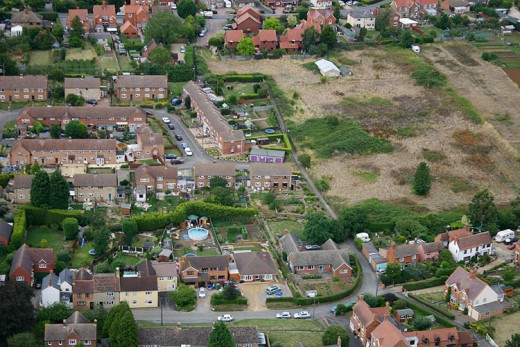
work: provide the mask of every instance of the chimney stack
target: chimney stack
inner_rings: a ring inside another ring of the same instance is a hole
[[[116,278],[120,278],[120,271],[119,267],[116,267]]]
[[[472,268],[469,273],[470,274],[470,278],[473,279],[476,277],[477,272],[476,268]]]
[[[66,319],[63,319],[63,326],[67,327],[65,326],[67,326]]]
[[[359,298],[359,301],[364,301],[364,296],[362,293]]]
[[[342,341],[340,336],[338,336],[337,343],[338,347],[341,347]]]

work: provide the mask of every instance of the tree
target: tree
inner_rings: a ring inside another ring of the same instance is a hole
[[[178,287],[177,291],[168,293],[170,297],[175,303],[178,308],[182,308],[191,307],[195,305],[197,301],[197,297],[194,288],[181,283]]]
[[[32,11],[38,12],[39,11],[43,11],[45,6],[45,1],[43,0],[24,0],[25,5],[29,7]]]
[[[341,347],[348,347],[350,338],[348,332],[344,328],[339,325],[329,325],[326,329],[322,336],[322,344],[325,346],[332,345],[336,345],[338,342],[338,338],[341,339]]]
[[[368,30],[364,27],[360,29],[357,39],[360,41],[364,41],[364,39],[366,35],[368,32]]]
[[[364,301],[372,308],[374,308],[384,306],[385,302],[384,303],[384,298],[380,296],[376,296],[371,294],[365,293],[364,296]]]
[[[19,333],[12,336],[7,339],[7,343],[8,347],[37,347],[41,346],[41,343],[38,343],[35,338],[34,334],[30,332],[26,332],[24,333]]]
[[[74,94],[68,94],[65,99],[66,103],[72,106],[81,106],[84,104],[85,100],[82,96]]]
[[[62,228],[64,232],[65,236],[68,240],[74,240],[77,238],[78,232],[78,220],[75,218],[65,218],[62,222]]]
[[[437,17],[436,21],[435,22],[435,26],[439,28],[444,30],[448,28],[450,25],[450,19],[446,13],[442,13],[440,17]]]
[[[102,306],[97,304],[94,310],[84,310],[81,312],[83,316],[91,322],[96,322],[97,324],[97,334],[100,339],[102,336],[104,324],[108,315],[108,311]]]
[[[47,172],[43,171],[38,171],[34,176],[31,186],[31,194],[30,198],[32,206],[40,207],[49,205],[50,181]]]
[[[495,223],[497,218],[497,209],[494,202],[494,196],[487,188],[475,194],[468,208],[468,213],[470,220],[475,223],[479,223],[478,226],[490,225]]]
[[[73,310],[68,308],[64,303],[55,303],[47,307],[40,307],[36,312],[36,331],[37,335],[43,335],[45,326],[45,324],[51,324],[62,323],[64,319],[67,319],[73,312]]]
[[[325,241],[333,236],[333,222],[327,217],[322,213],[315,212],[307,215],[306,218],[306,222],[304,228],[304,232],[309,242],[322,245]]]
[[[32,175],[36,175],[35,174],[41,171],[41,169],[39,165],[37,160],[35,160],[32,166],[30,171]]]
[[[172,59],[172,57],[171,52],[167,49],[163,47],[156,47],[152,52],[149,57],[150,61],[154,64],[155,64],[162,66],[171,63]]]
[[[210,186],[211,188],[218,187],[227,187],[228,185],[228,181],[225,179],[221,177],[212,177],[210,180]]]
[[[77,16],[73,18],[69,32],[71,38],[75,38],[82,39],[84,34],[83,24],[78,16]]]
[[[239,291],[237,291],[234,284],[230,283],[229,283],[224,286],[222,294],[225,299],[228,300],[232,300],[238,297],[239,295]]]
[[[400,264],[396,263],[389,263],[386,268],[385,273],[380,278],[382,283],[386,285],[397,283],[401,283],[402,281],[402,272]]]
[[[403,48],[409,48],[414,44],[415,40],[410,30],[404,30],[403,32],[402,30],[400,37],[399,46]]]
[[[109,336],[110,346],[119,347],[138,347],[138,339],[137,326],[132,312],[128,309],[121,312],[114,320],[112,324],[109,332]]]
[[[60,43],[63,41],[64,29],[60,21],[58,19],[54,24],[52,28],[52,34]]]
[[[299,7],[297,10],[298,19],[301,20],[305,20],[307,18],[308,8],[304,7]]]
[[[503,279],[506,283],[509,282],[513,281],[515,279],[517,272],[516,268],[514,267],[507,267],[507,268],[503,270],[502,274],[501,274]]]
[[[113,323],[118,319],[120,315],[124,313],[126,310],[130,310],[130,309],[127,302],[125,301],[124,301],[112,308],[108,313],[104,322],[102,332],[102,336],[106,338],[109,337],[109,333]]]
[[[236,195],[234,189],[218,186],[211,189],[210,196],[204,201],[211,203],[218,204],[226,206],[233,206],[237,202]]]
[[[504,347],[520,347],[520,334],[518,333],[516,333],[512,335],[510,339],[506,341]]]
[[[88,133],[87,126],[83,123],[78,120],[73,120],[69,122],[68,122],[66,126],[65,127],[65,134],[71,138],[75,139],[79,139],[88,138]]]
[[[24,332],[32,331],[34,323],[34,308],[31,301],[34,295],[33,289],[25,285],[25,283],[16,281],[7,281],[6,284],[0,287],[0,322],[2,322],[2,329],[0,329],[0,340],[5,341],[7,337]]]
[[[247,56],[252,55],[255,51],[254,43],[252,38],[245,37],[247,38],[242,38],[239,42],[236,47],[237,52],[241,55],[245,55]]]
[[[50,133],[52,138],[55,139],[59,139],[61,134],[61,128],[60,124],[56,123],[57,124],[53,124],[50,128]]]
[[[339,19],[341,18],[341,7],[339,6],[334,6],[333,15],[338,21],[339,23]]]
[[[375,30],[378,31],[383,31],[389,24],[389,22],[391,14],[391,10],[389,9],[380,9],[377,16],[375,20]]]
[[[137,222],[133,219],[127,219],[123,221],[122,226],[122,231],[125,235],[125,242],[127,245],[131,245],[134,237],[137,234],[138,230]]]
[[[13,60],[12,60],[10,56],[6,54],[0,54],[0,65],[2,65],[6,75],[10,76],[11,75],[16,75],[20,72],[18,70],[17,63]]]
[[[145,42],[148,42],[153,39],[158,43],[162,43],[166,45],[172,44],[180,39],[183,29],[183,24],[180,18],[170,13],[164,12],[157,12],[150,20],[145,29]]]
[[[223,48],[224,44],[224,39],[223,37],[219,37],[215,36],[216,37],[213,37],[208,40],[208,44],[211,46],[217,47],[219,50]]]
[[[432,325],[432,323],[430,319],[426,317],[418,317],[414,319],[412,324],[415,330],[419,330],[420,331],[429,329]]]
[[[298,18],[297,20],[296,16],[291,14],[287,18],[287,23],[289,27],[290,28],[294,28],[298,23]]]
[[[110,233],[109,229],[105,227],[97,231],[94,236],[94,249],[97,255],[99,256],[104,254],[108,251],[110,239]]]
[[[418,166],[416,170],[412,184],[414,193],[418,195],[423,196],[428,195],[429,191],[430,191],[431,187],[432,178],[430,174],[430,168],[425,162],[421,162]]]
[[[353,238],[356,234],[364,231],[369,225],[369,219],[365,211],[361,208],[351,207],[353,208],[344,209],[339,216],[335,223],[334,234],[334,240],[337,242],[342,242],[348,237]]]
[[[39,135],[42,131],[43,133],[43,128],[44,128],[41,122],[37,121],[36,120],[33,124],[34,133],[38,134]]]
[[[278,18],[273,17],[269,17],[265,19],[263,23],[263,29],[266,30],[275,30],[279,33],[283,31],[284,30],[284,26],[283,25]]]
[[[445,301],[448,305],[451,300],[451,286],[448,286],[447,292],[446,292],[445,297]]]
[[[208,347],[232,347],[237,346],[230,331],[224,322],[219,321],[214,324],[212,331],[209,336]]]
[[[320,35],[317,30],[313,27],[312,26],[305,29],[302,36],[302,44],[303,50],[308,51],[315,45]]]
[[[195,3],[191,0],[181,0],[181,1],[177,3],[177,14],[182,18],[188,18],[186,17],[191,16],[195,17],[197,13],[197,7]]]
[[[298,155],[298,159],[304,168],[308,168],[307,169],[311,167],[311,159],[309,155],[305,153]]]
[[[336,33],[334,29],[331,25],[326,25],[323,29],[320,36],[320,43],[322,43],[326,44],[328,49],[329,49],[333,48],[336,44],[337,39],[336,38]]]
[[[49,203],[51,208],[60,209],[67,209],[69,204],[70,192],[69,185],[59,170],[55,170],[50,177],[50,186]]]

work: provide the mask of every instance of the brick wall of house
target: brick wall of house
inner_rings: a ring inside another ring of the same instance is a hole
[[[123,102],[137,101],[148,100],[160,100],[168,97],[167,90],[163,88],[129,88],[121,87],[116,85],[115,88],[116,97]]]
[[[39,101],[43,101],[47,100],[48,94],[46,89],[32,89],[30,85],[25,88],[16,89],[10,90],[6,90],[0,86],[0,102],[16,102]]]
[[[33,280],[31,274],[26,272],[23,268],[19,268],[9,274],[9,279],[12,281],[17,281],[17,277],[23,277],[24,279],[23,283],[24,283],[28,286],[32,286],[33,282]],[[18,281],[21,282],[23,281]]]

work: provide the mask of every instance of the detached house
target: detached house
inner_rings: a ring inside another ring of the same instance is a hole
[[[256,51],[262,51],[266,50],[270,51],[275,50],[278,46],[278,38],[275,30],[267,30],[261,29],[263,30],[259,30],[257,35],[253,37],[253,41]]]
[[[390,316],[389,307],[383,307],[371,308],[364,300],[364,295],[360,295],[359,300],[352,308],[352,314],[349,326],[351,331],[356,338],[358,338],[363,346],[367,346],[370,341],[372,333],[384,320]]]
[[[380,248],[379,252],[382,256],[386,258],[388,263],[399,263],[403,267],[413,263],[416,263],[420,261],[419,257],[419,253],[418,246],[415,242],[411,244],[396,245],[393,241],[390,248],[386,249]]]
[[[136,5],[125,5],[124,8],[125,18],[125,22],[129,22],[140,31],[143,31],[150,19],[148,6]]]
[[[76,174],[74,177],[74,193],[75,201],[80,202],[111,202],[115,200],[117,192],[117,174]]]
[[[235,18],[235,22],[233,25],[233,29],[242,31],[245,33],[256,34],[260,30],[261,24],[261,20],[260,20],[248,13],[246,13],[242,15]]]
[[[233,258],[234,262],[230,263],[229,266],[230,279],[237,282],[271,281],[275,279],[277,272],[277,270],[269,252],[244,252],[242,253],[234,253]]]
[[[72,26],[72,22],[77,16],[82,24],[82,27],[85,34],[88,34],[90,31],[90,27],[88,15],[88,11],[89,10],[85,9],[75,8],[77,9],[69,9],[68,14],[67,25],[67,29],[69,29],[69,31]]]
[[[233,163],[195,163],[193,168],[194,172],[195,186],[198,188],[206,187],[210,187],[210,182],[211,178],[215,178],[219,177],[224,179],[228,182],[227,187],[234,187],[236,180],[236,165]]]
[[[246,6],[240,7],[237,11],[236,16],[239,17],[245,14],[248,14],[255,18],[259,21],[261,22],[262,18],[262,16],[260,12],[256,7],[248,5],[244,5]]]
[[[285,50],[288,52],[296,52],[300,51],[303,47],[303,43],[302,39],[303,31],[301,28],[294,28],[292,29],[287,29],[284,35],[280,36],[279,43],[280,48]],[[283,157],[282,160],[283,162]]]
[[[178,170],[176,167],[158,166],[141,165],[136,169],[135,174],[136,186],[142,185],[145,186],[148,191],[164,191],[168,189],[173,191],[177,191],[178,174]]]
[[[44,21],[42,16],[34,12],[27,9],[22,10],[24,11],[17,12],[13,12],[11,18],[11,26],[13,27],[19,25],[25,28],[43,28]]]
[[[250,168],[251,185],[253,189],[265,190],[285,191],[293,189],[292,176],[293,168],[291,164],[273,164],[251,163]]]
[[[93,5],[93,21],[96,32],[100,33],[106,31],[117,31],[116,11],[115,6],[116,5],[110,4],[107,5],[104,0],[101,5]]]
[[[98,101],[100,100],[102,95],[100,85],[101,87],[101,82],[100,78],[67,78],[67,76],[64,80],[64,84],[65,96],[70,94],[74,94],[82,97],[87,100],[92,99]]]
[[[490,286],[485,282],[476,276],[476,270],[473,269],[469,272],[460,267],[458,267],[446,281],[445,286],[444,295],[449,297],[449,305],[457,307],[461,311],[467,310],[467,315],[476,320],[481,320],[502,315],[504,310],[502,302],[504,298],[503,293],[498,293]]]
[[[160,100],[168,97],[168,90],[167,77],[159,75],[124,75],[118,76],[114,83],[114,91],[117,98],[121,101],[125,102],[130,101],[153,100]]]
[[[223,254],[218,256],[214,256],[182,257],[180,264],[180,276],[183,282],[187,284],[193,284],[197,287],[205,287],[209,284],[214,283],[223,283],[228,281],[229,276],[228,272],[229,262],[229,258]]]
[[[422,261],[432,260],[436,262],[437,261],[439,261],[440,257],[440,252],[445,249],[443,243],[441,242],[435,242],[431,243],[423,243],[419,244],[418,248],[419,254],[419,260]]]
[[[34,175],[17,175],[14,177],[13,192],[8,194],[9,199],[14,202],[18,204],[25,204],[30,202],[31,197],[30,192]]]
[[[58,347],[73,347],[82,344],[86,347],[91,346],[95,346],[97,343],[97,323],[91,323],[78,312],[75,312],[62,323],[54,324],[45,324],[44,341],[46,342],[45,346]]]
[[[480,256],[490,254],[493,248],[491,236],[490,236],[489,232],[483,232],[481,233],[473,234],[463,237],[458,238],[454,238],[454,240],[449,242],[448,249],[452,254],[456,262],[463,261],[469,261],[472,257],[476,256]]]
[[[36,76],[29,75],[25,76],[0,76],[0,102],[16,102],[39,101],[43,101],[47,100],[47,94],[48,90],[47,83],[47,76]]]
[[[33,286],[34,273],[48,273],[54,270],[54,250],[51,248],[30,248],[24,243],[14,254],[9,274],[9,279],[12,281],[23,282],[28,286]]]
[[[333,26],[336,25],[336,19],[334,16],[332,11],[328,10],[310,9],[307,14],[307,22],[312,23],[318,25],[323,29],[325,26],[329,25]]]
[[[226,33],[224,38],[225,42],[225,46],[226,48],[231,50],[236,49],[236,47],[240,40],[244,38],[245,36],[244,32],[241,30],[228,30],[224,32]]]

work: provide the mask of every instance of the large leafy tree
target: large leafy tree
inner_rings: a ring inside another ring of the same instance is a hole
[[[181,0],[177,5],[177,11],[178,15],[182,18],[186,18],[191,15],[191,16],[195,17],[197,13],[197,7],[193,0]]]
[[[138,347],[138,339],[137,326],[133,315],[131,310],[125,310],[119,314],[113,322],[111,327],[109,333],[110,346],[119,347]]]
[[[192,306],[196,304],[197,298],[194,288],[181,283],[178,287],[177,291],[169,293],[170,298],[175,302],[176,307],[188,307]]]
[[[332,345],[336,345],[338,342],[338,338],[341,339],[341,347],[348,347],[350,338],[348,333],[345,328],[344,328],[339,325],[332,325],[327,327],[325,331],[322,336],[322,344],[325,346]]]
[[[470,219],[475,225],[480,226],[494,224],[497,218],[497,209],[494,202],[494,196],[487,188],[475,194],[468,208],[468,214]]]
[[[432,179],[429,166],[425,162],[421,162],[418,166],[415,173],[413,181],[413,190],[415,194],[419,195],[424,196],[428,194],[431,188]]]
[[[385,29],[389,24],[390,17],[391,13],[391,9],[380,9],[377,16],[375,20],[375,30],[377,31],[381,31]]]
[[[16,62],[10,58],[11,57],[7,54],[0,54],[0,64],[3,68],[4,71],[2,73],[6,72],[5,73],[5,75],[16,75],[19,73]]]
[[[49,204],[50,183],[49,176],[46,171],[39,171],[34,175],[31,186],[31,195],[30,199],[33,206],[39,207],[48,206]]]
[[[51,207],[58,209],[67,209],[69,201],[70,194],[69,189],[69,185],[59,170],[55,170],[50,177],[50,187],[49,202]]]
[[[315,212],[307,215],[306,218],[306,222],[304,228],[304,232],[309,242],[321,245],[325,241],[333,236],[333,223],[331,219],[330,219],[322,213]]]
[[[506,341],[504,347],[520,347],[520,334],[518,333],[516,333],[512,335],[510,339]]]
[[[137,222],[133,219],[127,219],[123,221],[122,226],[122,231],[125,235],[125,242],[128,246],[132,244],[133,237],[137,234],[138,230]]]
[[[268,30],[275,30],[279,33],[283,31],[284,30],[284,26],[283,25],[278,18],[272,17],[268,17],[270,18],[266,18],[263,23],[263,29]]]
[[[63,322],[63,320],[68,318],[73,312],[73,310],[68,308],[64,303],[56,303],[46,307],[40,307],[36,312],[36,334],[40,336],[44,334],[45,324],[54,324]]]
[[[317,30],[313,27],[309,27],[304,30],[302,37],[302,42],[303,48],[305,51],[309,51],[316,43],[320,35]]]
[[[19,333],[12,336],[7,339],[7,343],[8,347],[39,347],[41,346],[41,342],[39,343],[37,342],[33,333],[29,332],[24,332],[26,333]]]
[[[329,49],[333,48],[335,45],[337,40],[336,36],[336,32],[332,26],[328,25],[323,28],[321,33],[320,36],[320,43],[322,43],[326,44]]]
[[[78,16],[77,16],[73,18],[69,32],[71,38],[82,38],[84,34],[83,24]]]
[[[53,124],[50,128],[50,133],[52,138],[55,139],[59,139],[61,134],[61,128],[60,124],[56,123],[57,124]]]
[[[183,28],[183,24],[180,19],[180,18],[170,13],[164,12],[157,12],[152,18],[147,25],[145,29],[145,38],[146,42],[147,42],[153,39],[158,43],[162,43],[168,45],[177,41],[181,38]]]
[[[172,59],[172,55],[170,51],[167,49],[163,47],[157,47],[157,48],[153,50],[149,57],[150,61],[154,64],[156,64],[162,66],[171,63]]]
[[[5,341],[8,337],[19,333],[32,331],[34,324],[34,308],[31,301],[34,295],[34,293],[32,289],[24,284],[16,281],[7,281],[5,285],[0,287],[0,320],[2,327],[0,330],[0,340]]]
[[[52,28],[52,35],[60,42],[62,42],[63,41],[64,29],[60,21],[58,19],[54,24]]]
[[[45,6],[45,1],[43,0],[24,0],[25,5],[29,7],[33,11],[43,11]]]
[[[96,232],[94,236],[94,249],[97,255],[102,255],[106,253],[108,251],[110,239],[110,233],[109,229],[105,227],[97,231]]]
[[[368,216],[364,210],[360,208],[350,208],[342,211],[339,217],[335,223],[334,234],[334,240],[338,242],[344,241],[348,237],[353,237],[357,233],[363,232],[367,227],[368,229],[369,221]]]
[[[65,236],[68,240],[74,240],[77,238],[78,232],[78,220],[75,218],[65,218],[62,222],[62,228],[64,232]]]
[[[125,301],[124,301],[119,304],[111,309],[108,313],[104,322],[102,332],[102,336],[106,338],[109,337],[110,330],[112,326],[112,325],[118,318],[120,314],[125,312],[126,310],[130,310],[130,309],[127,302]]]
[[[70,137],[76,139],[88,138],[88,133],[87,126],[83,123],[77,120],[73,120],[69,122],[68,122],[66,126],[65,127],[65,134]]]
[[[400,37],[399,46],[403,48],[409,48],[414,44],[415,40],[410,30],[404,30],[403,32],[402,30]]]
[[[213,329],[209,337],[208,347],[232,347],[237,346],[230,331],[224,322],[219,321],[213,325]]]
[[[242,38],[237,45],[236,49],[239,54],[248,56],[253,54],[255,51],[254,43],[252,38],[245,37],[247,38]]]

